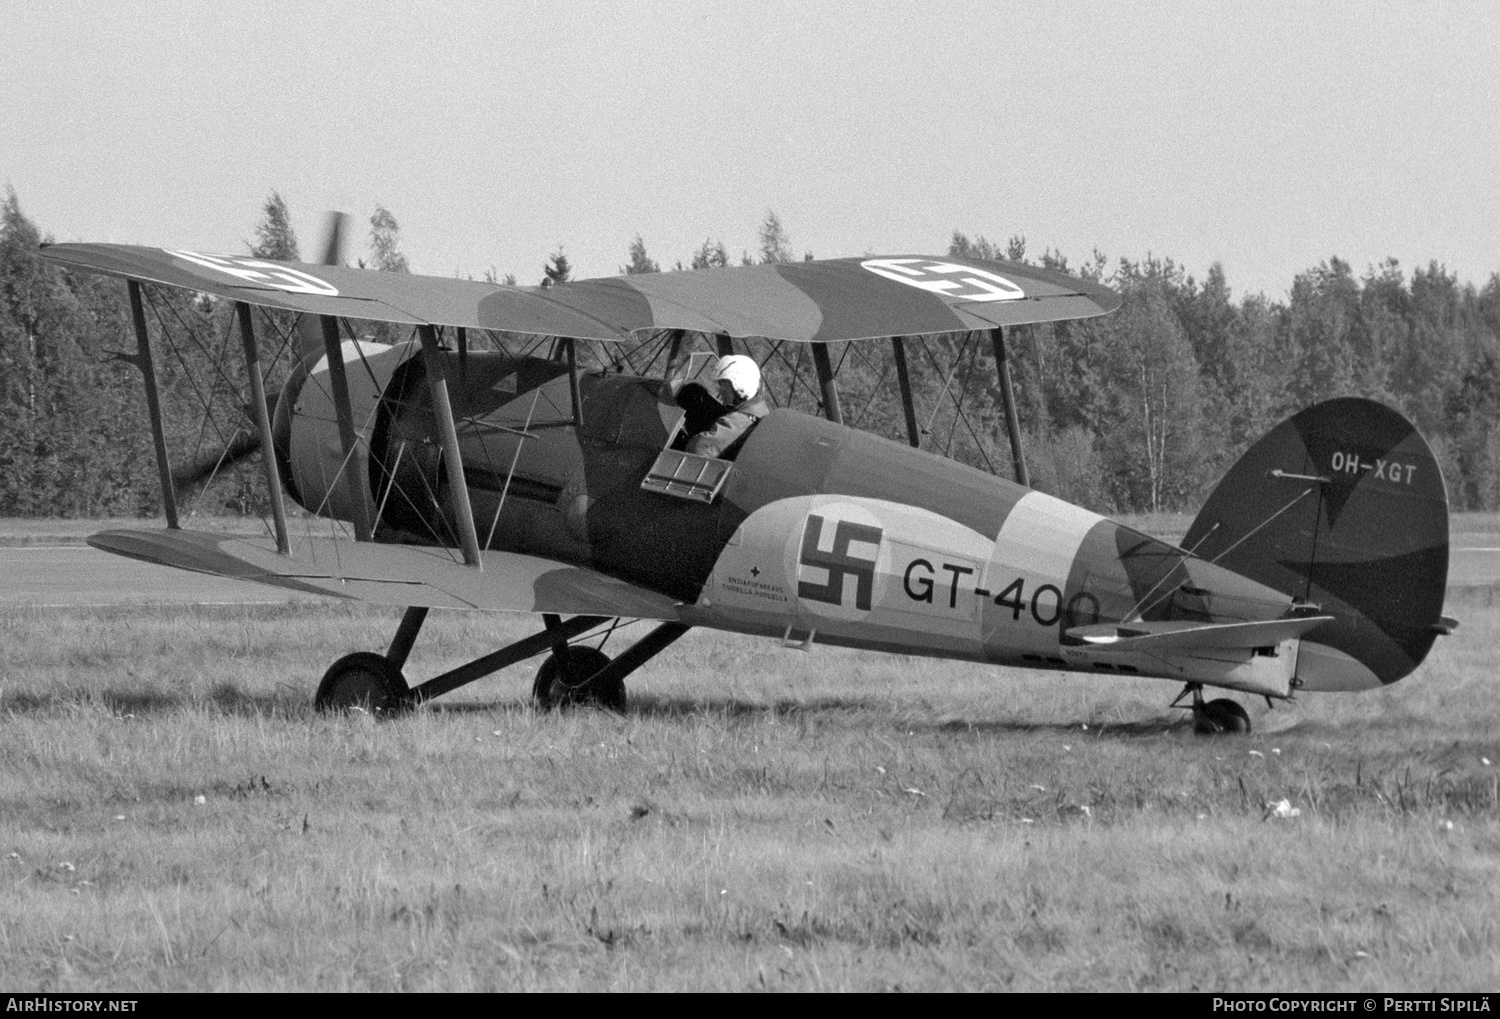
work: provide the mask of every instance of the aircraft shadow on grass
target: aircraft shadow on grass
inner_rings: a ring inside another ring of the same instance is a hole
[[[969,732],[985,735],[1051,734],[1079,739],[1117,739],[1151,737],[1185,731],[1193,727],[1193,718],[1189,713],[1178,717],[1166,716],[1120,723],[1074,722],[1029,723],[1024,721],[986,720],[974,721],[946,720],[926,728],[949,732]],[[920,730],[921,724],[907,727]]]
[[[733,698],[709,699],[636,693],[619,718],[686,720],[702,717],[747,722],[772,718],[830,726],[843,719],[863,724],[878,723],[912,734],[1022,735],[1045,734],[1100,740],[1159,737],[1192,728],[1191,713],[1122,722],[1029,722],[1013,719],[916,719],[892,712],[886,699],[842,696],[754,701]],[[290,689],[251,694],[230,683],[221,683],[208,693],[113,686],[98,690],[70,686],[49,690],[21,690],[0,695],[0,713],[22,716],[57,713],[95,702],[120,718],[158,716],[202,707],[227,716],[294,720],[307,716],[306,706]],[[494,701],[428,703],[423,710],[442,716],[461,717],[529,709],[529,701],[508,699]],[[403,715],[382,719],[399,726]],[[566,711],[601,711],[587,706]],[[1314,727],[1300,735],[1318,735]]]
[[[300,698],[289,697],[284,693],[248,694],[229,684],[221,684],[206,695],[156,689],[111,687],[100,690],[77,687],[63,687],[51,690],[8,692],[0,696],[0,713],[19,716],[48,714],[94,703],[104,706],[110,714],[119,717],[141,717],[171,713],[187,708],[212,706],[222,714],[243,717],[297,717],[307,712]]]
[[[889,702],[875,698],[830,697],[757,701],[654,696],[642,693],[632,698],[622,717],[676,720],[706,717],[745,721],[769,718],[826,723],[842,718],[866,723],[885,718],[892,727],[914,734],[968,734],[984,736],[1051,734],[1073,738],[1114,739],[1147,738],[1184,731],[1194,724],[1190,714],[1116,723],[1068,721],[1037,722],[1003,719],[915,719],[904,716],[892,718]],[[281,690],[250,694],[226,682],[206,694],[114,686],[99,690],[63,687],[51,690],[9,692],[0,697],[0,713],[20,716],[49,714],[96,702],[118,717],[143,717],[167,714],[193,708],[213,709],[226,716],[291,719],[305,715],[306,707],[295,695]],[[527,709],[529,701],[504,701],[431,703],[424,709],[440,716],[468,716]],[[399,725],[401,715],[389,720]]]
[[[918,720],[902,715],[893,719],[889,702],[878,698],[831,697],[758,701],[655,696],[642,692],[631,699],[623,717],[686,720],[696,717],[713,717],[739,721],[769,718],[826,722],[839,718],[850,718],[863,724],[884,718],[893,727],[908,733],[940,733],[990,735],[1017,735],[1045,733],[1082,738],[1124,738],[1147,737],[1183,731],[1194,724],[1191,714],[1120,723],[1105,723],[1069,721],[1041,723],[1002,719],[954,719]],[[500,703],[471,704],[449,703],[431,705],[425,710],[458,714],[490,712],[512,706]]]

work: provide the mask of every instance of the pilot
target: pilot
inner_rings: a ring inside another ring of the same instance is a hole
[[[721,412],[711,426],[691,437],[686,447],[687,452],[719,458],[757,421],[770,412],[763,395],[760,370],[753,359],[744,355],[727,355],[719,359],[714,375]]]

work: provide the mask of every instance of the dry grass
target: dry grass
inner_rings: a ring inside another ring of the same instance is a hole
[[[823,649],[805,654],[722,634],[690,634],[635,677],[629,714],[538,715],[524,704],[530,669],[486,681],[397,722],[313,716],[308,701],[322,667],[344,651],[385,646],[397,615],[362,607],[132,608],[0,614],[0,986],[16,989],[951,989],[1487,989],[1500,982],[1499,715],[1490,666],[1500,637],[1500,610],[1468,595],[1461,628],[1415,677],[1375,695],[1318,698],[1257,716],[1255,737],[1195,739],[1161,683],[1038,674]],[[419,642],[410,671],[423,678],[520,635],[527,620],[439,612]],[[1301,811],[1297,818],[1265,817],[1282,798]]]

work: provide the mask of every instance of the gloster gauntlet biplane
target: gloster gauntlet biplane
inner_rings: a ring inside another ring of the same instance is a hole
[[[59,243],[43,254],[63,266],[127,280],[168,519],[166,530],[114,529],[92,536],[95,547],[153,563],[406,608],[389,650],[349,654],[329,668],[316,694],[319,707],[404,708],[543,653],[533,690],[538,702],[624,705],[624,678],[692,627],[1023,668],[1155,677],[1180,682],[1201,731],[1247,731],[1248,715],[1235,699],[1204,700],[1204,686],[1281,700],[1303,691],[1355,691],[1390,684],[1411,672],[1454,621],[1442,615],[1448,556],[1448,506],[1439,467],[1423,437],[1400,414],[1367,399],[1335,399],[1295,414],[1250,448],[1210,497],[1178,547],[1027,486],[1005,356],[1005,327],[1106,315],[1121,303],[1108,288],[1035,266],[952,257],[866,257],[617,277],[532,288],[144,247]],[[142,286],[180,287],[234,303],[251,392],[248,408],[266,465],[274,533],[257,540],[179,528],[142,301]],[[651,334],[676,354],[699,338],[723,356],[757,343],[808,345],[823,416],[774,408],[718,457],[687,452],[687,437],[705,423],[661,375],[582,368],[580,343],[623,344]],[[998,477],[919,448],[904,343],[958,330],[987,332],[996,356],[1017,481]],[[536,634],[413,686],[402,671],[430,608],[535,612],[544,622]],[[910,441],[895,442],[844,425],[828,344],[852,341],[891,343]],[[278,394],[267,401],[252,307],[300,315],[315,337]],[[613,659],[584,641],[621,618],[657,624]],[[478,348],[471,338],[496,332],[549,338],[547,357]],[[329,535],[290,533],[282,493],[332,523]],[[393,323],[410,332],[404,343],[352,339],[349,319]]]

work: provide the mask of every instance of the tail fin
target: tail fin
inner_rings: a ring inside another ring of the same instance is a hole
[[[1448,564],[1448,504],[1440,469],[1426,441],[1402,415],[1371,400],[1339,397],[1306,409],[1279,425],[1248,450],[1213,492],[1184,539],[1184,546],[1206,559],[1311,604],[1336,619],[1311,631],[1302,639],[1296,674],[1304,690],[1354,690],[1392,683],[1413,671],[1429,651],[1436,637],[1457,625],[1442,616]]]

